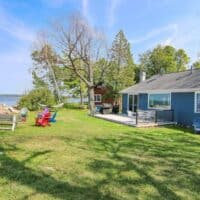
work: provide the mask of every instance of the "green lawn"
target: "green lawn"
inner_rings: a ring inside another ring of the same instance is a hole
[[[55,199],[94,200],[104,199],[108,200],[139,199],[143,200],[148,199],[185,199],[189,200],[196,199],[200,199],[200,135],[191,134],[186,130],[175,128],[144,128],[139,129],[116,124],[87,116],[86,111],[70,110],[59,111],[58,122],[50,127],[44,128],[32,126],[34,123],[33,112],[26,124],[21,125],[13,132],[0,131],[0,200],[15,199],[19,200],[32,199]]]

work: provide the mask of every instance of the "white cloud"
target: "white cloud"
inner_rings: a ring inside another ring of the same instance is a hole
[[[13,50],[8,51],[10,52],[9,53],[7,52],[1,53],[0,56],[0,66],[7,66],[8,63],[12,64],[13,66],[15,65],[26,64],[24,65],[30,64],[30,51],[29,51],[25,48],[17,48]]]
[[[31,66],[30,52],[25,48],[19,48],[15,49],[8,51],[10,52],[1,53],[0,56],[0,68],[1,72],[0,87],[0,94],[3,93],[8,93],[21,94],[27,89],[31,89],[32,85],[31,74],[29,73],[29,69]]]
[[[11,36],[19,40],[23,41],[27,41],[32,42],[34,39],[34,34],[33,30],[32,30],[21,21],[15,18],[15,17],[8,14],[4,12],[4,11],[1,7],[0,10],[0,30],[7,33]]]
[[[171,42],[174,38],[176,35],[178,31],[178,25],[176,24],[169,24],[169,25],[154,29],[155,30],[152,30],[145,35],[141,37],[134,39],[130,40],[131,43],[136,44],[143,43],[149,40],[156,39],[157,39],[161,36],[162,38],[162,34],[167,34],[165,33],[169,34],[165,40],[165,42],[166,44]]]
[[[82,1],[81,5],[82,3],[81,8],[82,10],[81,11],[83,16],[92,24],[94,24],[94,20],[91,16],[89,9],[90,9],[90,0],[82,0],[81,3]]]
[[[89,14],[89,10],[88,12],[89,8],[89,0],[82,0],[82,12],[85,17],[88,18]]]
[[[199,35],[200,29],[200,25],[199,18],[195,16],[191,16],[181,20],[179,23],[179,31],[171,42],[171,44],[177,47],[178,48],[182,48],[186,50],[191,58],[191,61],[193,61],[197,59],[197,55],[200,51],[200,33]]]
[[[181,20],[177,20],[172,23],[162,27],[156,28],[148,32],[144,35],[135,39],[131,39],[130,42],[134,45],[134,49],[138,49],[137,55],[143,52],[148,49],[154,48],[156,45],[160,44],[167,45],[171,45],[177,48],[183,48],[187,53],[191,59],[191,63],[197,59],[197,56],[200,51],[200,26],[199,17],[190,15],[180,19]]]
[[[108,26],[111,27],[115,24],[116,19],[116,15],[117,9],[119,6],[121,2],[121,0],[110,0],[108,6]]]
[[[24,24],[22,20],[18,19],[14,16],[7,12],[7,11],[0,7],[0,27],[1,39],[3,38],[2,42],[7,44],[10,48],[9,49],[3,46],[0,47],[0,69],[1,73],[0,86],[0,93],[22,93],[26,89],[31,87],[31,75],[27,72],[31,65],[30,51],[30,47],[35,37],[34,31],[28,26]],[[12,38],[12,40],[9,39]]]

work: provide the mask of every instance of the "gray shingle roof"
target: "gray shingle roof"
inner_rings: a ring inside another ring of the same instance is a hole
[[[155,75],[145,81],[132,86],[121,91],[121,93],[141,93],[157,91],[175,91],[179,92],[183,91],[195,91],[200,90],[200,69],[192,69],[194,70],[189,70],[181,72],[165,74],[163,75]]]

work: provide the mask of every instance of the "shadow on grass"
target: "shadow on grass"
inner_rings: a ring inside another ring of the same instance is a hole
[[[45,154],[53,152],[50,150],[44,150],[46,151],[41,151],[35,152],[30,156],[21,162],[24,164],[39,156],[45,155]]]
[[[127,133],[122,136],[117,136],[114,138],[97,138],[88,142],[93,150],[100,154],[100,158],[96,159],[89,164],[89,169],[101,174],[105,177],[103,181],[98,182],[99,187],[105,184],[117,183],[126,188],[129,195],[134,195],[137,200],[137,195],[141,195],[140,186],[144,186],[148,185],[156,190],[158,193],[151,192],[145,196],[146,198],[161,199],[172,199],[176,200],[183,199],[174,191],[181,190],[189,191],[195,196],[190,198],[193,199],[200,193],[200,178],[195,170],[199,168],[200,164],[199,156],[200,154],[200,143],[191,139],[186,136],[176,135],[169,133],[169,141],[165,142],[163,137],[156,137],[156,134],[151,134],[147,135]],[[135,173],[139,175],[137,178],[132,178],[130,173]],[[128,177],[123,175],[128,172]],[[162,179],[156,178],[157,174]],[[187,137],[189,141],[186,140]]]
[[[98,199],[102,199],[117,200],[108,194],[102,194],[98,189],[96,185],[93,186],[89,185],[79,186],[73,185],[67,182],[60,181],[49,175],[41,171],[32,169],[26,166],[25,167],[25,163],[38,156],[43,155],[51,151],[37,152],[25,160],[21,162],[6,155],[6,151],[15,150],[17,149],[13,146],[12,148],[6,149],[2,147],[0,149],[4,153],[0,155],[0,177],[5,178],[10,181],[14,181],[18,183],[29,187],[36,191],[31,194],[25,195],[23,199],[26,199],[39,193],[44,193],[50,195],[55,198],[64,199],[85,199],[89,200]]]
[[[39,170],[35,170],[25,165],[36,157],[52,153],[48,150],[35,152],[22,162],[7,155],[9,151],[21,151],[13,145],[6,145],[6,148],[0,146],[0,152],[4,152],[0,156],[0,177],[4,178],[11,182],[15,182],[33,189],[33,192],[25,195],[23,199],[27,199],[33,197],[39,193],[43,193],[49,195],[53,198],[64,199],[88,200],[99,199],[111,200],[128,199],[182,199],[179,195],[182,191],[190,192],[191,199],[195,199],[200,192],[200,178],[195,170],[199,169],[200,163],[199,157],[200,153],[200,147],[199,140],[177,131],[168,129],[158,129],[159,133],[158,135],[155,129],[145,130],[144,134],[141,130],[133,129],[133,131],[104,137],[98,137],[86,140],[79,140],[68,137],[59,137],[69,145],[87,152],[89,151],[91,156],[86,170],[95,175],[100,174],[100,180],[94,176],[86,178],[78,177],[79,183],[73,184],[68,181],[61,181]],[[146,191],[142,189],[146,186],[152,188]],[[140,193],[144,193],[142,197]],[[184,199],[188,199],[187,195]]]
[[[193,128],[191,128],[193,127],[189,128],[179,125],[165,125],[167,126],[162,126],[168,129],[179,131],[183,132],[184,133],[189,133],[194,135],[197,133],[195,133]]]

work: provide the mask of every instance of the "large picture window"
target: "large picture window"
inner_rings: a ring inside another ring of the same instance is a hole
[[[155,94],[149,94],[148,103],[148,107],[151,109],[170,109],[171,107],[171,94],[169,93],[157,93]]]
[[[195,96],[195,112],[200,113],[200,93],[196,93]]]

